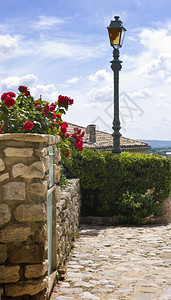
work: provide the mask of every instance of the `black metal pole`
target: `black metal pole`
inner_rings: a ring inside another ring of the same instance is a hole
[[[113,55],[114,59],[111,62],[111,67],[114,73],[114,115],[113,126],[112,128],[114,131],[112,135],[113,137],[113,147],[112,152],[117,154],[121,153],[120,143],[120,139],[121,133],[118,131],[121,129],[119,115],[119,71],[120,71],[122,67],[121,65],[122,61],[119,60],[119,49],[115,48],[114,47]]]

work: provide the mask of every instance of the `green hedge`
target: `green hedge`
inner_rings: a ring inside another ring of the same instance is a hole
[[[88,215],[101,216],[119,215],[122,210],[123,194],[129,193],[144,194],[149,189],[155,188],[155,201],[161,201],[169,195],[170,189],[170,159],[152,154],[144,154],[123,152],[119,155],[116,155],[110,152],[106,152],[95,150],[85,149],[80,153],[74,153],[70,159],[66,160],[65,165],[65,170],[68,178],[79,177],[80,179],[83,198],[82,201],[82,215],[84,216]]]

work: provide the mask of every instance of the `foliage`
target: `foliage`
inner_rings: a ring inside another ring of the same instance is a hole
[[[82,202],[82,215],[106,216],[119,215],[121,220],[125,222],[125,216],[128,216],[127,220],[131,223],[139,223],[150,222],[152,218],[144,219],[144,218],[155,214],[155,220],[162,212],[162,208],[161,206],[162,200],[168,196],[170,188],[170,159],[152,154],[146,154],[130,153],[124,152],[119,155],[116,155],[112,153],[99,151],[97,150],[84,149],[81,153],[74,153],[68,160],[64,162],[66,174],[70,177],[79,177],[80,179],[83,197]],[[152,198],[148,198],[146,192],[149,188],[154,192],[150,194]],[[156,201],[160,201],[160,206],[156,206]]]
[[[12,92],[8,92],[1,95],[0,110],[0,133],[34,133],[43,134],[60,135],[60,142],[58,146],[62,149],[62,157],[68,157],[70,153],[69,148],[74,148],[77,150],[82,151],[83,147],[83,139],[84,133],[79,128],[75,128],[72,134],[67,133],[68,124],[62,120],[62,115],[65,114],[69,106],[73,104],[74,100],[66,96],[60,95],[55,103],[51,103],[50,105],[48,101],[43,101],[41,95],[38,100],[34,100],[26,86],[19,86],[18,90],[19,90],[18,96]]]
[[[157,155],[167,156],[166,155],[167,152],[171,152],[171,149],[169,148],[150,148],[150,149],[146,151],[146,153],[150,154],[148,153],[153,153]]]
[[[155,187],[154,187],[150,190],[149,188],[145,194],[134,193],[130,193],[129,191],[123,194],[122,201],[120,201],[119,206],[119,218],[122,223],[135,224],[152,224],[160,221],[160,217],[164,214],[164,206],[162,202],[156,201],[154,191],[155,193]]]

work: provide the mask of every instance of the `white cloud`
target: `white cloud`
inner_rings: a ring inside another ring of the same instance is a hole
[[[165,84],[170,84],[171,82],[171,76],[170,76],[166,79]]]
[[[95,74],[90,74],[88,78],[89,78],[89,80],[94,82],[98,81],[102,82],[106,81],[107,82],[112,82],[112,72],[110,73],[105,70],[106,69],[100,69],[102,70],[98,70]]]
[[[101,88],[94,88],[90,90],[87,94],[87,95],[91,101],[96,102],[100,102],[113,101],[113,91],[112,87],[108,86],[105,86]]]
[[[32,28],[33,27],[36,29],[43,29],[49,27],[51,27],[57,24],[61,24],[65,22],[64,20],[58,18],[51,16],[53,17],[43,16],[39,16],[39,20],[36,22],[32,24]]]
[[[2,80],[0,85],[1,85],[2,90],[8,92],[9,90],[14,91],[12,90],[16,91],[20,85],[24,85],[28,87],[29,88],[34,87],[38,81],[38,77],[33,74],[29,74],[24,76],[18,77],[16,76],[8,77]]]
[[[148,98],[152,96],[152,93],[150,89],[146,88],[142,89],[141,89],[135,92],[131,93],[129,93],[129,96],[133,98]]]
[[[50,84],[46,85],[37,84],[38,82],[38,77],[33,74],[29,74],[24,76],[19,77],[15,76],[12,77],[8,77],[3,80],[2,80],[0,85],[3,92],[14,91],[12,92],[17,92],[20,85],[24,85],[27,86],[30,91],[32,96],[36,98],[39,98],[41,94],[43,99],[43,100],[50,101],[48,102],[57,101],[59,94],[54,84]]]
[[[66,83],[76,83],[80,80],[79,79],[78,77],[74,77],[72,78],[67,80]]]
[[[169,128],[171,128],[171,116],[167,115],[162,117],[161,124]]]
[[[147,49],[151,52],[152,56],[155,55],[159,55],[160,53],[171,52],[171,36],[169,30],[167,26],[164,27],[166,28],[158,29],[146,29],[148,28],[143,29],[139,35],[140,39],[140,43]]]
[[[37,38],[29,38],[26,33],[22,35],[17,35],[13,36],[8,34],[4,35],[0,35],[0,59],[2,60],[6,59],[7,60],[12,57],[17,58],[24,56],[31,60],[36,58],[36,62],[39,61],[39,62],[45,59],[58,59],[67,58],[72,59],[76,61],[85,61],[94,58],[102,57],[106,51],[106,46],[104,42],[99,41],[97,36],[97,42],[94,46],[89,36],[83,43],[82,37],[77,35],[73,35],[67,38],[61,38],[55,39],[57,38],[46,33]],[[57,20],[53,20],[50,24],[57,22]]]
[[[45,100],[51,103],[53,101],[57,101],[57,99],[59,95],[58,91],[56,89],[54,84],[50,84],[46,85],[37,85],[33,88],[29,90],[31,90],[31,94],[36,98],[39,98],[41,94],[43,100]]]
[[[68,58],[76,60],[85,60],[90,59],[95,57],[99,57],[103,56],[105,49],[104,44],[99,44],[95,46],[92,46],[88,44],[83,44],[83,42],[78,40],[72,39],[68,39],[66,42],[65,40],[59,41],[53,40],[47,41],[49,40],[43,40],[39,46],[36,51],[42,56],[40,57],[46,58],[48,57],[56,59],[63,58]]]
[[[152,58],[150,62],[145,65],[142,69],[140,73],[145,73],[147,76],[152,77],[157,76],[163,78],[164,78],[167,73],[168,73],[169,69],[171,70],[171,55],[168,53],[162,53],[156,58]]]
[[[166,109],[170,108],[170,104],[166,102],[161,102],[163,103],[158,103],[157,102],[156,107],[160,109],[160,112],[162,108],[163,109],[168,108]]]
[[[0,35],[0,54],[4,54],[6,55],[10,54],[18,48],[18,39],[17,37],[13,37],[9,35]]]
[[[152,76],[157,75],[155,74],[162,70],[166,70],[166,63],[164,57],[160,55],[157,59],[153,58],[155,59],[152,59],[148,65],[146,65],[145,69],[146,73],[150,76]]]
[[[99,108],[102,104],[98,102],[93,102],[95,103],[86,103],[81,106],[85,108],[90,108],[97,109],[98,106]]]
[[[156,96],[163,99],[164,98],[167,96],[163,93],[157,93]]]

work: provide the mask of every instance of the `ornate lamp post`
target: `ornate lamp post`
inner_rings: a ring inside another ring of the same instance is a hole
[[[119,72],[122,68],[121,63],[123,62],[119,60],[119,48],[123,46],[122,45],[126,29],[123,27],[122,22],[123,21],[119,20],[119,16],[114,16],[115,20],[110,23],[109,27],[107,27],[109,35],[110,43],[114,50],[113,51],[113,58],[114,58],[111,62],[111,67],[114,73],[114,116],[113,125],[112,129],[114,130],[113,134],[113,147],[112,152],[117,154],[121,153],[120,142],[120,137],[121,135],[119,131],[121,129],[119,117]]]

